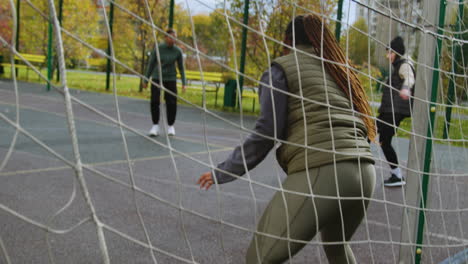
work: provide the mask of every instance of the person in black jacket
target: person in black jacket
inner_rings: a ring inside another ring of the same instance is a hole
[[[393,136],[395,135],[396,129],[404,118],[411,116],[412,101],[410,98],[414,92],[415,76],[414,70],[412,64],[408,60],[404,58],[405,48],[403,40],[399,35],[391,41],[386,57],[392,64],[387,83],[383,87],[382,99],[377,122],[377,127],[379,135],[379,140],[386,159],[391,167],[391,176],[384,181],[384,185],[388,187],[405,185],[405,181],[399,166],[398,158],[394,149],[391,144]]]

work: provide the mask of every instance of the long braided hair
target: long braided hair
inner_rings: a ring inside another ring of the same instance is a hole
[[[293,22],[294,20],[294,32],[295,44],[305,44],[312,45],[317,55],[323,55],[324,63],[326,70],[332,77],[340,88],[345,92],[348,97],[351,97],[354,108],[363,115],[360,115],[368,131],[368,137],[371,141],[375,141],[376,133],[375,124],[371,117],[372,113],[365,91],[355,71],[343,65],[353,66],[351,62],[347,60],[344,53],[329,29],[318,15],[312,14],[305,16],[298,16],[288,24],[285,36],[285,43],[292,45],[293,33]],[[323,46],[323,54],[321,51]]]

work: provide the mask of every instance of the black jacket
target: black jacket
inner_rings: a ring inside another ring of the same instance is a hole
[[[407,100],[402,99],[399,95],[399,92],[402,88],[404,80],[400,77],[399,72],[400,68],[402,64],[407,62],[407,60],[399,58],[395,60],[395,61],[390,72],[391,76],[387,79],[387,83],[383,87],[383,91],[381,105],[379,109],[379,113],[397,113],[407,117],[411,116],[411,112],[413,99]],[[411,95],[414,95],[414,85],[411,87],[407,87],[411,90]],[[414,69],[410,63],[410,65],[414,75]]]

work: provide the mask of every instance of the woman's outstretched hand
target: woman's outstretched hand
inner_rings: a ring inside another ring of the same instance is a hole
[[[201,189],[205,188],[207,191],[214,183],[213,177],[211,172],[207,172],[203,174],[202,174],[196,183],[201,186],[200,187]]]

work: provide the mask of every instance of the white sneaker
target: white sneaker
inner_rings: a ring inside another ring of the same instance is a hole
[[[151,137],[155,137],[159,135],[159,126],[157,125],[153,125],[150,131],[149,132],[149,136]]]
[[[175,136],[175,130],[174,126],[170,126],[169,125],[168,130],[167,132],[169,136]]]

